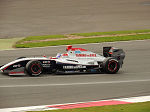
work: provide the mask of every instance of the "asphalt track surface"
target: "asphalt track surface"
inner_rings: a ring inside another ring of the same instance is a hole
[[[0,38],[22,37],[27,36],[36,35],[59,34],[64,34],[84,32],[91,32],[110,31],[125,30],[148,29],[150,28],[150,1],[148,0],[91,0],[37,0],[0,0]]]
[[[150,40],[143,41],[131,41],[127,42],[105,43],[97,44],[77,45],[82,48],[88,49],[97,53],[102,53],[102,46],[112,46],[110,45],[117,47],[122,48],[126,51],[126,56],[123,67],[118,74],[82,74],[60,75],[56,75],[52,74],[50,75],[46,74],[39,77],[31,77],[27,76],[17,77],[12,77],[0,74],[0,108],[31,106],[43,105],[58,104],[64,103],[81,102],[99,100],[130,97],[137,96],[141,96],[150,95],[150,58],[149,60],[150,54]],[[58,47],[37,48],[31,49],[9,50],[4,51],[0,51],[0,64],[6,63],[18,57],[23,56],[29,57],[32,56],[41,56],[44,54],[48,56],[55,56],[57,52],[65,52],[65,46],[60,46]],[[75,44],[73,47],[78,47]]]

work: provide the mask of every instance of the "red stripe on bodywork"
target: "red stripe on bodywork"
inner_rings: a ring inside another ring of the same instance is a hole
[[[2,69],[3,71],[7,69],[9,66],[12,66],[10,65]]]
[[[102,101],[92,102],[84,103],[70,104],[58,105],[50,106],[47,107],[51,108],[65,109],[79,108],[88,107],[99,106],[112,105],[125,104],[129,104],[130,102],[119,101],[111,100],[109,101]]]
[[[9,72],[9,74],[16,74],[23,73],[25,72]]]
[[[75,51],[77,50],[84,51],[88,51],[86,49],[78,48],[71,48],[71,51]]]

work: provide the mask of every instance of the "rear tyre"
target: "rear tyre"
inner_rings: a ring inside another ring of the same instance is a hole
[[[42,72],[43,68],[41,62],[39,61],[31,60],[33,61],[29,61],[26,65],[26,71],[29,75],[34,77],[39,76],[40,76],[40,75]]]
[[[103,63],[103,68],[104,72],[111,74],[113,74],[117,73],[120,68],[120,65],[118,61],[114,58],[106,58],[104,62]]]

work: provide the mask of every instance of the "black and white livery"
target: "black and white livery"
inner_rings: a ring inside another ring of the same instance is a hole
[[[112,47],[103,47],[103,55],[100,55],[92,52],[85,49],[79,48],[73,48],[71,45],[66,48],[67,52],[62,54],[60,54],[58,53],[56,57],[31,57],[32,58],[21,57],[11,62],[0,67],[0,71],[9,75],[22,75],[39,76],[40,74],[47,73],[65,74],[68,73],[98,73],[102,72],[104,73],[113,74],[117,73],[122,66],[123,65],[123,61],[125,57],[125,52],[121,49],[116,48]]]

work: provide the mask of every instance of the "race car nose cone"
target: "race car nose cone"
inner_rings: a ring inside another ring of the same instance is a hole
[[[0,72],[3,72],[1,68],[0,66]]]

